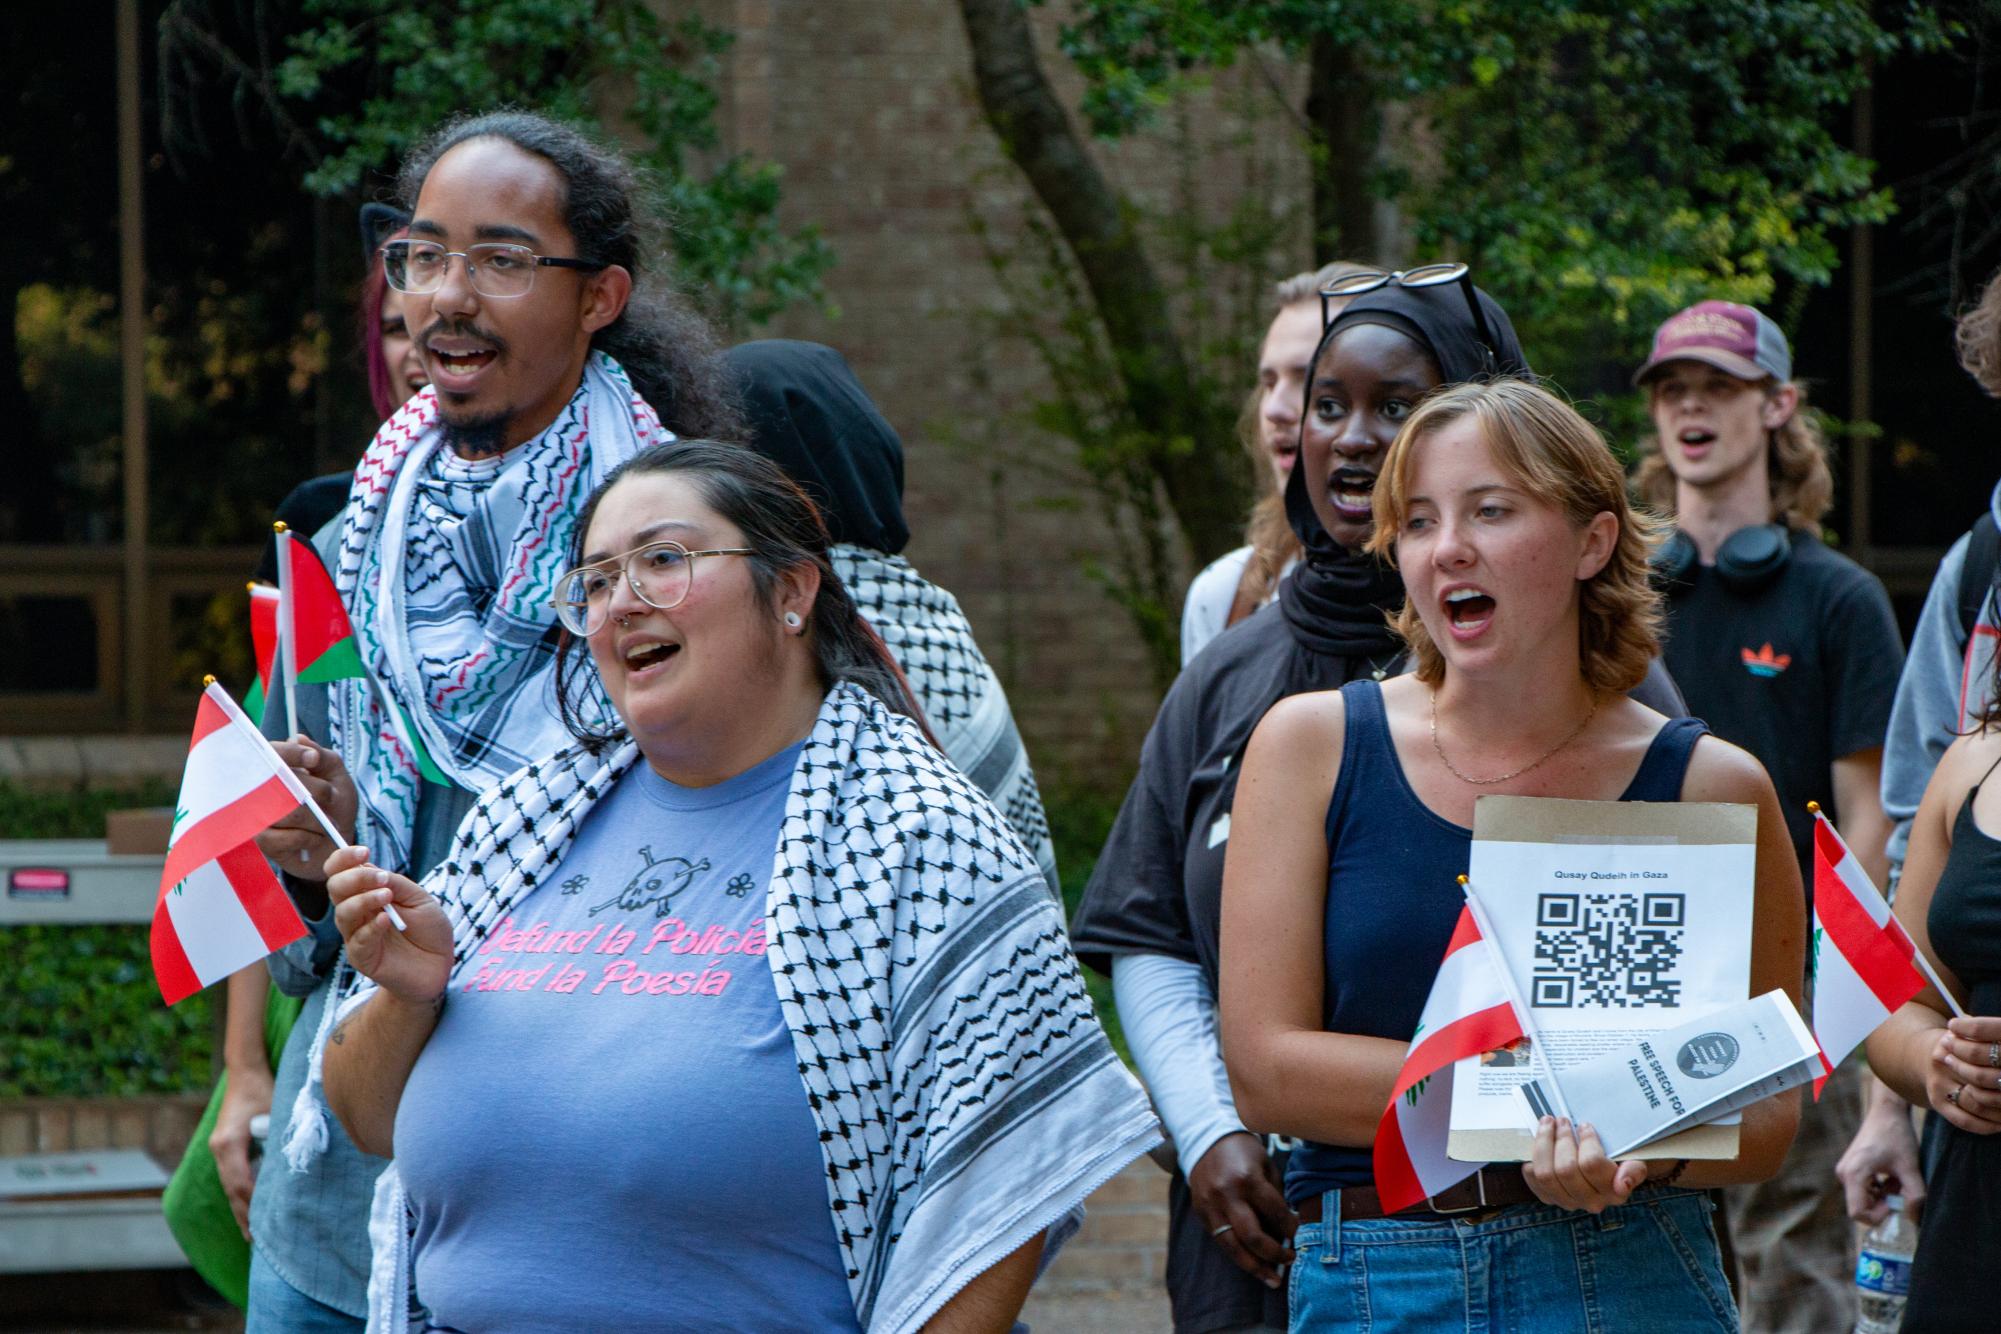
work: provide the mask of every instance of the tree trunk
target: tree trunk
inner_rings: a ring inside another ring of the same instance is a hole
[[[1320,34],[1311,41],[1307,118],[1314,130],[1315,167],[1312,196],[1315,263],[1344,259],[1370,264],[1387,264],[1389,257],[1370,184],[1380,137],[1380,117],[1361,51]]]
[[[1137,424],[1153,441],[1151,463],[1197,559],[1206,562],[1241,543],[1245,493],[1240,454],[1234,443],[1235,402],[1221,403],[1201,389],[1176,332],[1169,298],[1150,261],[1127,206],[1104,178],[1043,75],[1022,0],[959,0],[972,51],[978,97],[988,121],[1050,215],[1074,257],[1114,353],[1126,400]]]

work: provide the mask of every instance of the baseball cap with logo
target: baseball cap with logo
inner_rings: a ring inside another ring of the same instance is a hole
[[[1737,378],[1754,381],[1770,378],[1783,382],[1791,378],[1792,361],[1788,343],[1774,322],[1752,307],[1712,299],[1692,306],[1667,319],[1656,332],[1650,357],[1633,377],[1634,385],[1643,384],[1662,364],[1676,360],[1694,360],[1716,367]]]

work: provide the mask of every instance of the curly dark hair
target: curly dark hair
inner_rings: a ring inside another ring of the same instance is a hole
[[[548,161],[565,181],[564,220],[582,258],[625,268],[632,276],[633,290],[620,317],[593,335],[592,346],[616,359],[668,428],[681,436],[733,438],[744,434],[744,418],[720,356],[721,344],[712,326],[682,294],[647,278],[655,254],[638,175],[621,155],[572,126],[533,111],[505,108],[451,119],[434,131],[409,153],[398,176],[398,193],[404,206],[412,209],[430,168],[451,148],[475,138],[497,138]]]
[[[1956,322],[1954,344],[1961,365],[1986,393],[2001,398],[2001,270],[1989,279],[1976,303],[1961,312]]]
[[[936,744],[908,682],[886,645],[857,607],[829,561],[830,538],[824,518],[803,489],[769,459],[745,446],[707,440],[676,440],[647,448],[615,468],[584,502],[572,532],[570,564],[581,564],[591,522],[604,496],[627,475],[670,474],[685,476],[711,510],[738,528],[753,553],[747,557],[758,602],[768,607],[776,603],[782,574],[804,563],[817,567],[820,582],[807,630],[822,685],[849,680],[912,720]],[[596,752],[624,737],[587,653],[579,653],[575,636],[562,627],[554,666],[558,713],[574,737]]]

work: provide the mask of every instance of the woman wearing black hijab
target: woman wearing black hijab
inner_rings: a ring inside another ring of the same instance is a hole
[[[830,559],[853,600],[895,656],[940,747],[955,766],[993,799],[1026,849],[1035,857],[1053,893],[1059,892],[1053,847],[1039,792],[1003,687],[975,642],[970,625],[952,594],[925,580],[900,554],[910,535],[902,510],[903,450],[899,435],[876,407],[839,351],[820,344],[790,340],[762,340],[741,345],[725,354],[751,426],[753,448],[778,464],[817,504],[833,538]]]
[[[1286,487],[1286,514],[1306,553],[1274,603],[1217,638],[1183,672],[1164,701],[1142,750],[1140,767],[1071,926],[1073,945],[1083,962],[1112,974],[1121,1018],[1141,1072],[1173,1137],[1180,1169],[1171,1182],[1167,1284],[1178,1334],[1198,1334],[1287,1324],[1279,1277],[1293,1225],[1276,1164],[1235,1113],[1217,1039],[1218,934],[1222,876],[1239,761],[1256,723],[1280,698],[1402,672],[1403,648],[1387,621],[1404,597],[1396,571],[1362,549],[1372,530],[1369,491],[1396,429],[1425,395],[1439,387],[1499,375],[1528,376],[1528,363],[1505,312],[1488,295],[1459,284],[1408,289],[1393,282],[1355,297],[1323,335],[1308,380],[1304,433],[1327,432],[1333,418],[1366,412],[1362,430],[1344,429],[1311,469],[1304,451]],[[1366,379],[1334,402],[1317,380],[1334,331],[1347,331]],[[1635,696],[1672,716],[1686,712],[1659,665]],[[1307,487],[1320,486],[1332,531],[1318,517]]]

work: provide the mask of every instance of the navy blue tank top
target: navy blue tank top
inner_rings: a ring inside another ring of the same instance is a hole
[[[1326,1031],[1410,1041],[1464,901],[1456,880],[1469,869],[1472,830],[1446,821],[1422,803],[1410,786],[1392,744],[1378,682],[1360,679],[1341,688],[1346,714],[1343,756],[1326,821],[1329,869],[1324,942],[1325,979],[1322,1023]],[[1373,1184],[1372,1150],[1303,1141],[1289,1158],[1285,1194],[1294,1207],[1328,1189]],[[1690,753],[1708,728],[1697,718],[1677,718],[1662,726],[1620,801],[1678,801]]]

